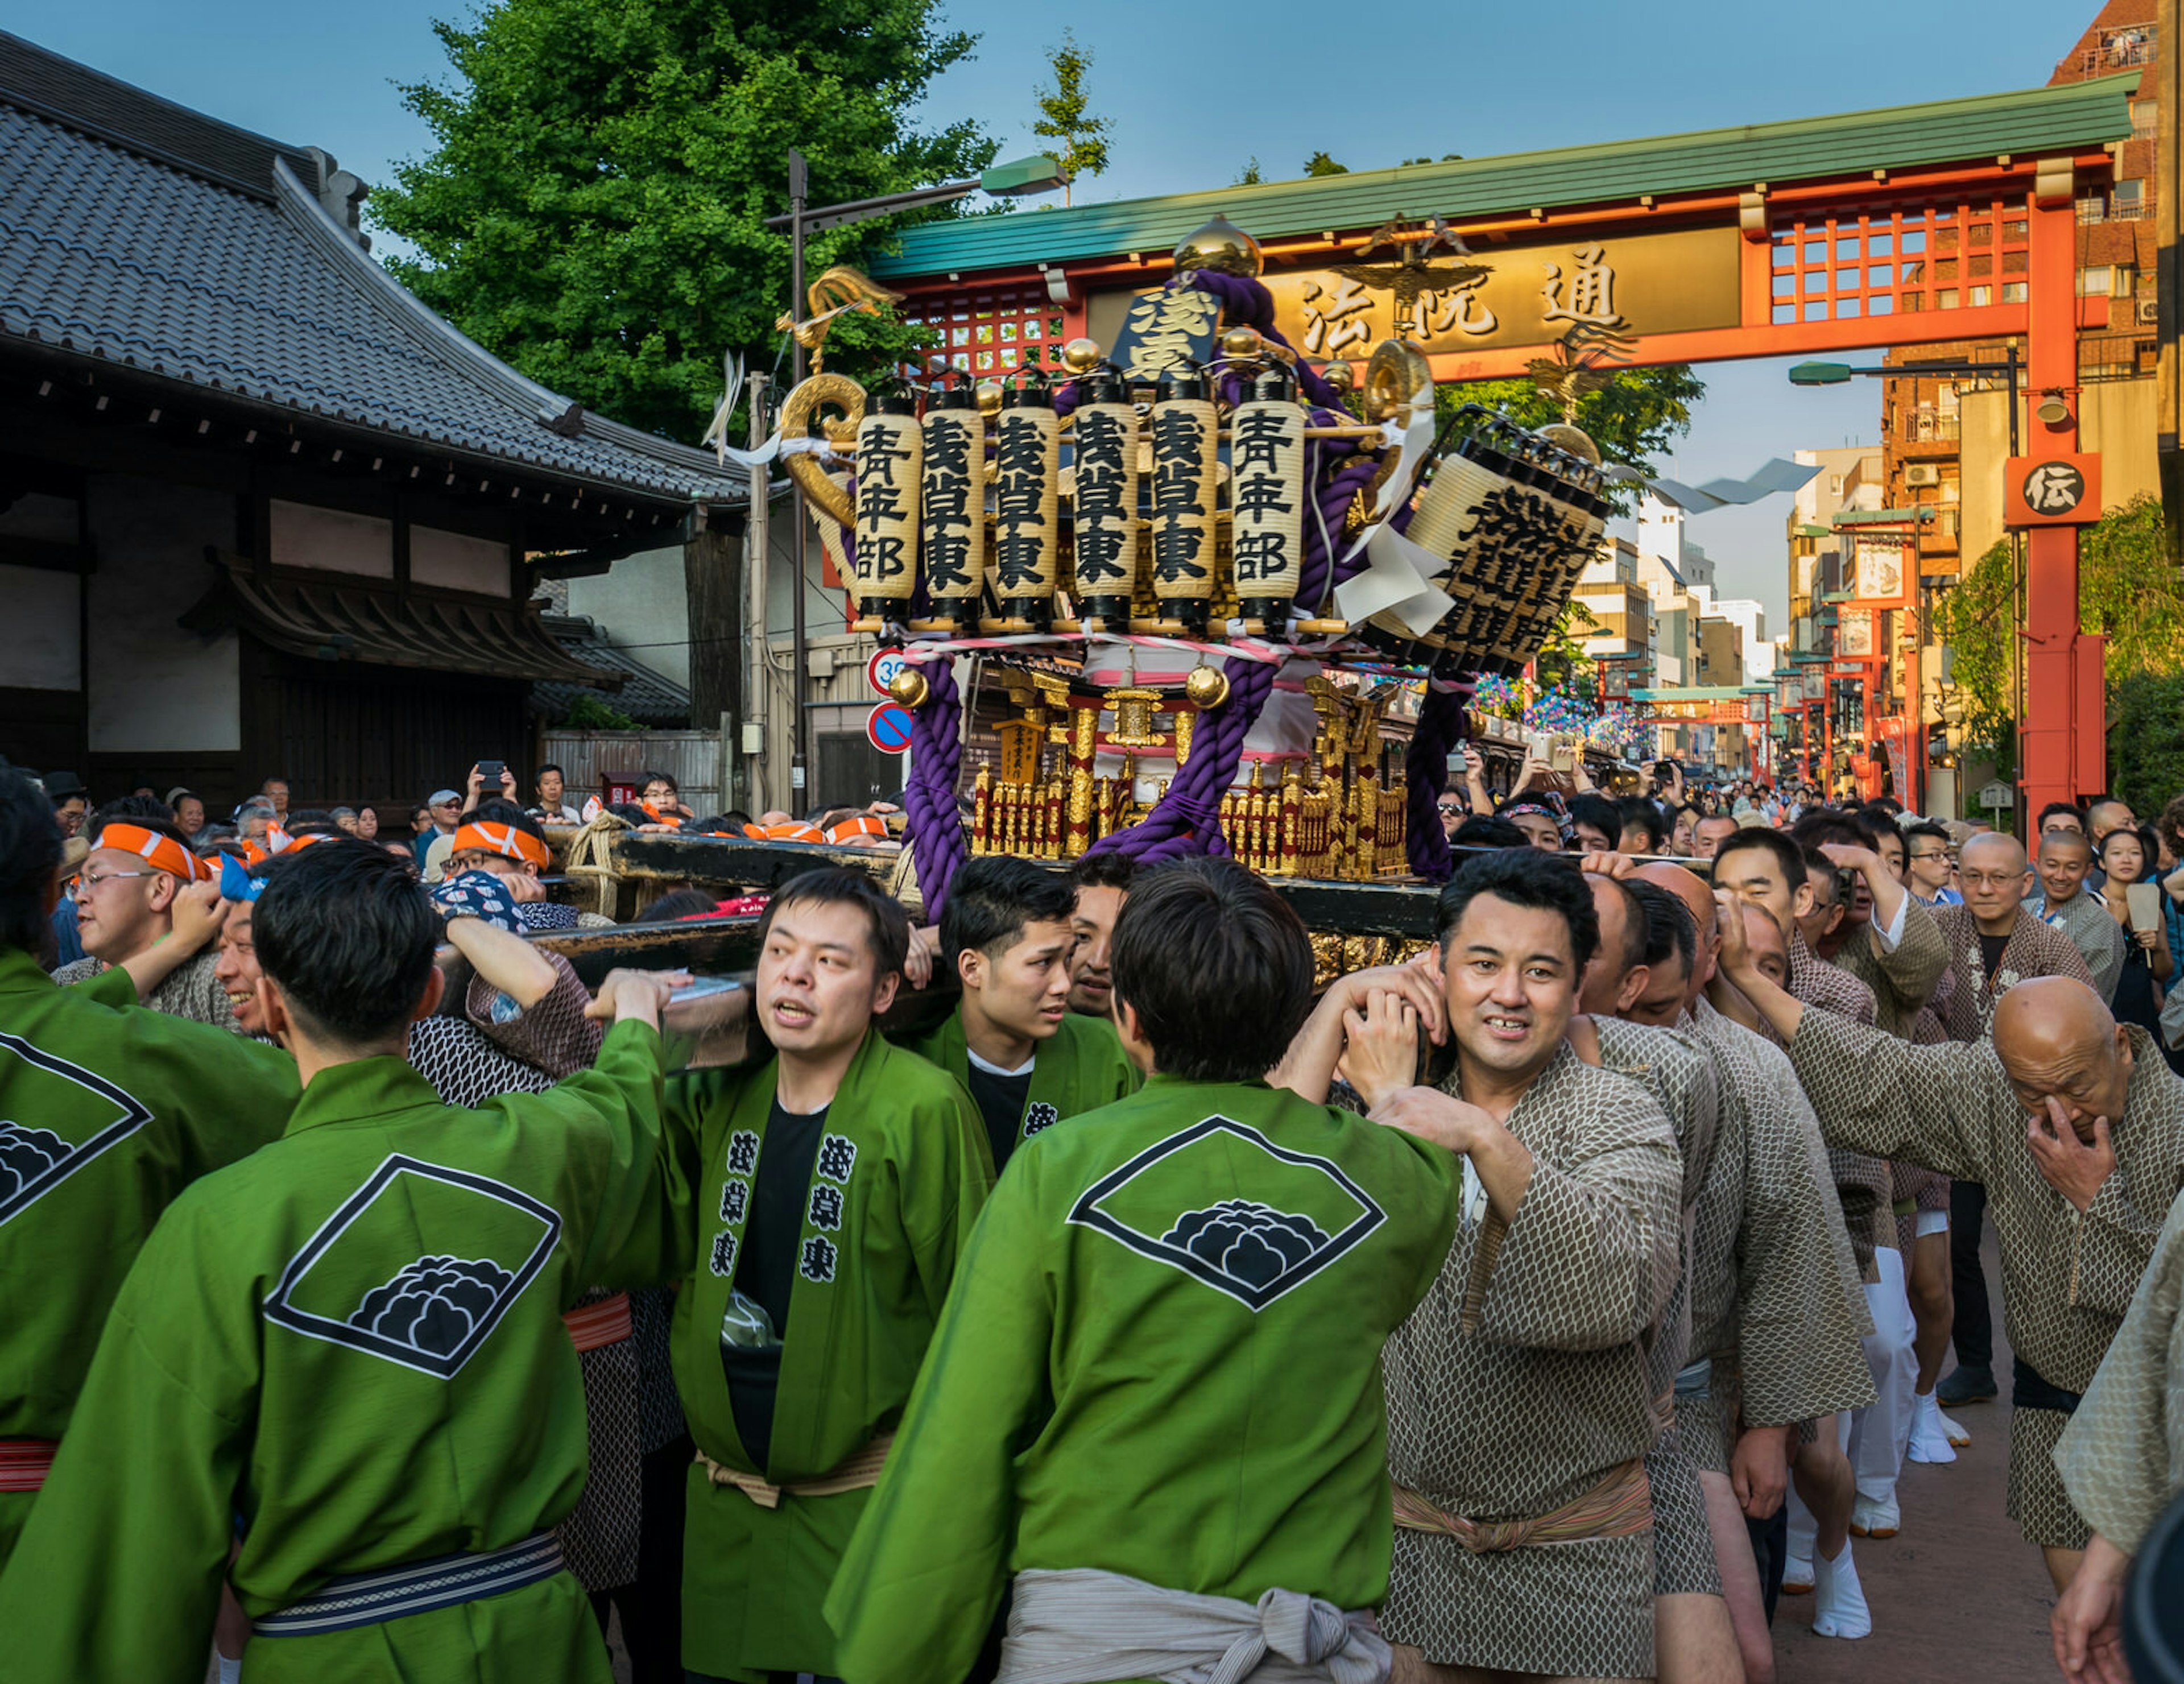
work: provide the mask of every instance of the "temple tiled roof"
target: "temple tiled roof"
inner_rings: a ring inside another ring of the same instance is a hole
[[[520,374],[448,326],[372,260],[352,224],[362,187],[322,152],[276,142],[170,103],[0,32],[0,353],[11,343],[81,358],[433,448],[455,458],[655,501],[742,503],[746,477],[721,471],[711,454],[607,421]]]

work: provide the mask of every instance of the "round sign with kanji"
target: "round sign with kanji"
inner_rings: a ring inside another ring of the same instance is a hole
[[[894,753],[907,750],[914,730],[914,717],[911,711],[890,700],[874,706],[867,721],[867,735],[873,746],[883,752]]]
[[[2099,458],[2095,453],[2012,457],[2005,465],[2005,525],[2014,527],[2089,524],[2098,518],[2101,507]]]
[[[2021,482],[2021,493],[2027,508],[2041,515],[2059,516],[2073,512],[2083,499],[2086,488],[2085,476],[2068,460],[2044,461],[2034,466]]]
[[[866,671],[868,686],[877,694],[885,698],[891,694],[889,685],[895,676],[906,664],[903,653],[898,650],[883,649],[875,652],[867,661]]]

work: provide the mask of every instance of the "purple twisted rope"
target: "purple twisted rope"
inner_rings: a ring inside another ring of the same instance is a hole
[[[1228,855],[1229,850],[1218,826],[1218,803],[1234,782],[1245,739],[1273,692],[1275,665],[1233,655],[1224,663],[1231,694],[1220,708],[1201,714],[1190,758],[1150,813],[1138,825],[1100,839],[1087,853],[1120,852],[1142,865],[1199,854]]]
[[[962,751],[959,732],[961,708],[950,661],[944,658],[919,666],[929,685],[927,700],[914,711],[909,775],[905,791],[905,820],[928,923],[937,921],[953,875],[969,858],[969,845],[955,792]]]
[[[1438,802],[1446,786],[1448,751],[1465,731],[1470,685],[1442,689],[1429,682],[1406,756],[1405,771],[1407,789],[1406,844],[1408,860],[1414,874],[1430,882],[1446,882],[1453,870],[1452,855],[1439,817]]]

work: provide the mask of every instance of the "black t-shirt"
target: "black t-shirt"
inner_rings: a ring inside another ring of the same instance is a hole
[[[997,1174],[1004,1167],[1016,1146],[1035,1066],[1028,1064],[1019,1073],[1005,1074],[985,1069],[974,1057],[968,1062],[967,1088],[985,1123]]]
[[[1979,937],[1985,979],[1992,982],[2010,939],[2009,934],[1991,935],[1981,932]]]
[[[778,1338],[786,1339],[805,1202],[828,1109],[810,1113],[788,1112],[776,1099],[769,1116],[733,1286],[766,1310]],[[781,1346],[756,1351],[722,1346],[722,1358],[738,1434],[756,1467],[763,1472],[768,1458],[781,1363]]]

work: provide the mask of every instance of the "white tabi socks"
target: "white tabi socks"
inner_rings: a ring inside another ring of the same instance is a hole
[[[1908,1460],[1922,1464],[1952,1464],[1957,1459],[1948,1425],[1932,1392],[1914,1396],[1913,1417],[1907,1452]]]
[[[1813,1631],[1816,1636],[1849,1639],[1864,1638],[1872,1631],[1872,1620],[1860,1586],[1853,1559],[1852,1542],[1847,1539],[1839,1555],[1831,1560],[1815,1553],[1814,1560],[1815,1605]]]

